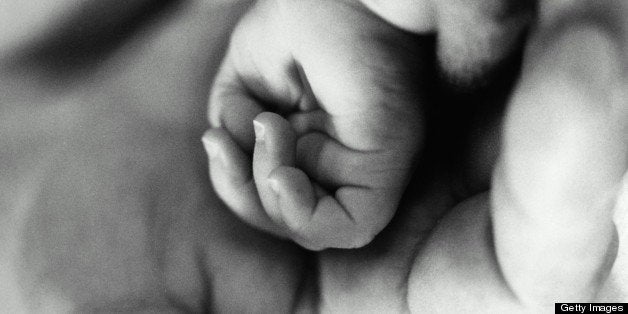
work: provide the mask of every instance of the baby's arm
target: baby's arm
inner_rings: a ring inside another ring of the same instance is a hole
[[[310,249],[361,247],[368,243],[392,218],[413,169],[414,160],[420,148],[422,136],[422,95],[419,88],[426,72],[430,42],[394,28],[371,13],[357,1],[277,1],[265,0],[257,3],[237,28],[210,98],[210,121],[213,128],[203,137],[210,156],[210,175],[217,193],[241,218],[253,225],[283,237],[287,237]],[[264,112],[268,110],[282,112],[283,116]]]

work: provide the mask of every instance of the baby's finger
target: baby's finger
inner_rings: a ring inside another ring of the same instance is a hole
[[[247,153],[253,150],[255,137],[251,121],[263,111],[287,112],[294,111],[303,93],[298,67],[287,45],[286,33],[290,33],[282,26],[284,20],[276,17],[284,12],[281,1],[256,1],[251,11],[242,18],[232,34],[230,46],[214,83],[209,103],[209,120],[213,127],[222,126],[230,132],[237,142]]]
[[[297,164],[317,182],[332,188],[343,186],[364,186],[373,189],[401,188],[405,186],[404,178],[409,177],[408,172],[412,170],[412,162],[416,153],[412,147],[404,148],[402,143],[395,145],[391,144],[391,148],[377,150],[363,151],[352,149],[323,133],[313,132],[300,137],[297,144]],[[389,144],[395,141],[390,139]]]
[[[365,245],[384,227],[394,211],[384,209],[396,205],[390,204],[389,198],[394,198],[394,195],[362,186],[343,186],[333,195],[322,195],[317,201],[314,187],[305,173],[295,168],[295,134],[287,120],[273,113],[262,113],[255,119],[256,141],[253,164],[255,180],[263,206],[273,221],[285,227],[298,243],[309,249],[321,249],[330,247],[341,248],[352,248]],[[325,165],[336,161],[324,158],[318,164]],[[332,177],[337,178],[343,174],[335,173]],[[341,156],[336,156],[340,162]]]
[[[283,221],[297,243],[311,250],[319,250],[329,248],[358,248],[370,243],[374,237],[391,217],[387,215],[384,209],[381,213],[369,214],[371,208],[381,209],[382,204],[377,202],[383,195],[374,194],[366,188],[354,187],[342,187],[333,195],[320,195],[318,200],[315,195],[315,189],[306,174],[297,168],[287,167],[279,167],[270,174],[271,185],[278,198],[277,204],[280,209]]]
[[[255,185],[252,179],[250,158],[244,153],[225,130],[221,129],[213,129],[206,132],[202,139],[205,148],[208,154],[209,160],[209,174],[214,188],[217,194],[234,213],[247,223],[282,237],[283,233],[268,217],[262,207],[259,199]]]
[[[270,187],[277,197],[276,206],[282,221],[289,232],[293,235],[293,239],[298,243],[304,247],[312,250],[321,249],[321,245],[303,237],[299,231],[303,226],[309,222],[317,202],[315,190],[306,174],[299,169],[292,167],[280,166],[271,172],[268,178]]]
[[[295,164],[296,136],[287,120],[276,114],[268,112],[264,112],[256,117],[253,121],[256,136],[256,140],[253,158],[253,173],[261,201],[268,214],[275,223],[282,225],[284,224],[277,202],[277,197],[270,186],[269,175],[273,170],[280,166],[292,166]]]
[[[383,229],[394,213],[406,185],[405,181],[412,169],[413,153],[397,150],[359,151],[353,150],[341,144],[334,139],[322,133],[309,133],[299,139],[297,149],[297,164],[315,181],[334,191],[334,194],[319,198],[308,224],[301,227],[303,233],[313,238],[317,233],[325,235],[335,234],[337,238],[330,238],[326,245],[333,247],[356,247],[366,245],[378,233]],[[336,233],[329,233],[331,226]],[[343,245],[341,240],[347,241]]]
[[[236,74],[232,64],[226,59],[218,73],[209,98],[208,115],[211,127],[221,127],[227,130],[231,134],[238,145],[247,152],[252,152],[254,143],[254,134],[253,127],[250,122],[260,113],[263,112],[263,108],[248,92],[241,81]]]
[[[588,18],[582,21],[572,16],[546,26],[533,40],[527,54],[521,82],[513,97],[505,124],[503,149],[500,164],[494,175],[493,190],[493,217],[496,253],[506,280],[520,300],[529,305],[592,300],[605,280],[614,261],[617,247],[616,230],[613,220],[613,210],[622,177],[626,171],[628,156],[628,106],[624,76],[626,50],[610,19]]]
[[[296,113],[290,115],[289,120],[296,133],[300,136],[310,132],[319,132],[328,134],[333,137],[336,137],[335,129],[331,121],[328,113],[321,109]]]

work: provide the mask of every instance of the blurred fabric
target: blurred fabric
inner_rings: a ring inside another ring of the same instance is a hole
[[[266,279],[247,275],[246,270],[282,279],[272,271],[281,266],[272,256],[286,255],[285,248],[268,245],[268,239],[236,221],[208,190],[206,158],[200,144],[200,136],[207,127],[206,116],[207,96],[212,78],[220,62],[231,29],[250,1],[213,1],[193,0],[171,1],[67,1],[35,3],[5,0],[0,5],[3,14],[0,51],[0,313],[40,312],[152,312],[204,311],[220,306],[204,304],[209,299],[238,303],[232,290],[242,292],[254,302],[264,302],[264,292],[251,291],[251,286]],[[208,290],[209,268],[218,270],[211,277],[212,285],[226,288]],[[256,252],[268,257],[248,257]]]

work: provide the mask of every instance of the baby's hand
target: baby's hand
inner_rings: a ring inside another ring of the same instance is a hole
[[[419,92],[428,73],[430,39],[423,40],[393,27],[374,15],[356,0],[260,0],[245,16],[233,34],[229,50],[214,84],[210,98],[209,117],[212,128],[203,139],[210,158],[210,176],[217,193],[236,214],[252,225],[280,236],[290,238],[308,249],[361,247],[369,243],[390,221],[413,170],[413,165],[422,142],[422,100],[426,97]]]

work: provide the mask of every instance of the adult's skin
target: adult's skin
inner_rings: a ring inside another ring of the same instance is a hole
[[[449,312],[461,309],[474,312],[552,311],[553,303],[559,300],[608,301],[627,300],[627,267],[624,235],[628,188],[626,179],[628,139],[626,84],[626,66],[628,11],[625,3],[618,1],[599,2],[589,1],[562,2],[542,1],[537,4],[539,13],[526,48],[521,76],[508,105],[502,138],[503,144],[489,197],[480,195],[468,199],[457,206],[441,221],[415,256],[408,284],[408,300],[411,310],[419,312]],[[425,24],[410,25],[389,12],[412,12],[385,1],[366,1],[383,16],[406,30],[421,31]],[[482,1],[473,1],[456,7],[461,11],[470,10],[469,16],[478,16],[472,9]],[[479,169],[473,163],[463,165],[471,174]],[[470,161],[486,160],[485,156],[477,159],[472,152]],[[437,4],[447,7],[446,1]],[[484,146],[475,144],[477,150]]]
[[[276,312],[290,308],[297,298],[305,252],[257,232],[237,221],[211,192],[199,138],[205,128],[206,93],[234,19],[247,7],[245,2],[180,1],[144,17],[144,21],[101,42],[104,47],[78,54],[90,56],[69,67],[49,54],[68,52],[43,47],[73,47],[69,45],[28,44],[17,40],[0,57],[1,124],[0,151],[0,195],[2,232],[0,240],[0,303],[9,312],[43,311],[198,312],[205,310]],[[593,183],[616,183],[625,171],[626,131],[607,119],[577,119],[584,116],[605,117],[591,113],[591,104],[570,99],[572,116],[584,141],[570,142],[551,135],[573,135],[564,129],[572,125],[554,111],[526,115],[527,96],[554,97],[536,90],[549,79],[569,83],[574,76],[554,71],[535,72],[534,63],[599,77],[599,85],[577,87],[578,91],[600,90],[590,103],[606,95],[604,79],[625,87],[622,72],[594,75],[625,61],[625,48],[618,48],[620,57],[584,49],[611,41],[622,47],[622,38],[598,36],[619,28],[589,28],[583,33],[565,26],[562,32],[545,23],[548,34],[559,34],[549,38],[539,33],[529,51],[523,78],[506,125],[511,130],[546,122],[535,117],[557,117],[539,129],[547,133],[506,132],[504,165],[518,164],[507,156],[528,156],[520,160],[557,160],[557,156],[585,157],[586,163],[524,164],[526,179],[536,184],[516,187],[517,196],[556,196],[552,200],[536,198],[524,207],[536,215],[556,213],[553,217],[534,216],[534,221],[564,221],[578,225],[576,234],[549,232],[537,224],[508,223],[512,216],[500,215],[496,206],[494,222],[510,228],[495,231],[496,248],[505,248],[495,262],[486,197],[478,196],[457,207],[431,232],[434,220],[459,202],[452,195],[468,197],[472,192],[456,189],[439,171],[450,164],[438,162],[429,184],[418,184],[421,192],[410,196],[393,223],[373,245],[359,251],[322,253],[319,305],[324,309],[378,309],[448,310],[447,305],[478,310],[529,309],[545,297],[552,302],[559,298],[585,300],[598,291],[600,300],[626,301],[626,258],[620,249],[612,272],[601,289],[587,278],[594,274],[606,275],[611,265],[600,265],[600,256],[613,251],[602,236],[612,229],[609,211],[586,211],[588,204],[562,203],[581,193],[587,202],[608,186]],[[539,282],[538,277],[556,273],[551,265],[532,264],[536,253],[549,262],[560,261],[563,270],[583,265],[569,283]],[[524,283],[505,267],[509,248],[522,253],[512,260],[538,267],[521,273],[532,280]],[[526,189],[541,184],[548,168],[577,176],[554,181],[540,192]],[[617,167],[606,172],[572,172],[595,164]],[[523,249],[516,235],[542,236]],[[603,249],[590,255],[565,251],[566,247],[594,252],[580,245]],[[619,98],[615,112],[626,114],[625,98]],[[557,62],[549,58],[586,58],[584,62]],[[559,189],[574,182],[585,183],[575,191]],[[538,251],[559,240],[569,240],[551,248],[550,254]],[[491,131],[475,127],[478,141]],[[589,233],[581,233],[583,221],[607,222],[587,224]],[[479,187],[483,180],[467,180],[466,186]],[[483,167],[472,167],[471,174],[484,174]],[[517,139],[521,134],[537,135],[528,140]],[[475,166],[473,154],[461,154]],[[588,43],[594,43],[575,49],[569,44]],[[571,36],[584,36],[582,40],[564,41]],[[565,209],[554,211],[533,210],[547,207]],[[608,22],[586,19],[598,26]],[[559,54],[566,50],[588,54]],[[534,291],[551,291],[538,297]],[[593,63],[598,66],[568,67]],[[556,147],[554,140],[569,145]],[[593,220],[583,216],[601,214]],[[550,295],[553,290],[567,295]],[[583,21],[571,19],[574,26]],[[598,136],[601,129],[609,135]]]

